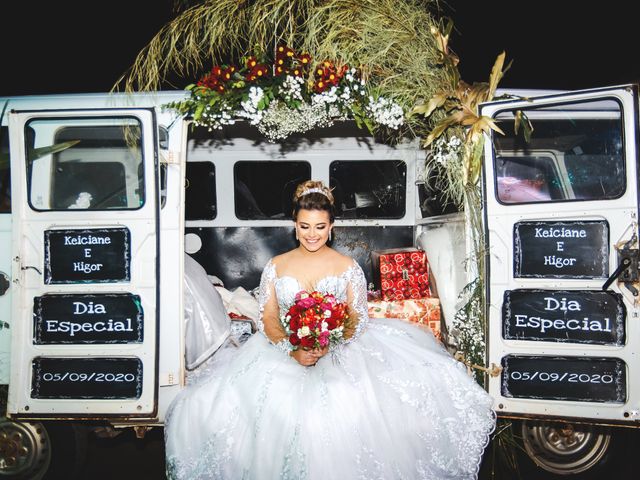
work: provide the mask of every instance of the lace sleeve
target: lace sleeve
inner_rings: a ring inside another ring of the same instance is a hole
[[[352,319],[349,324],[345,337],[344,343],[349,343],[357,339],[363,332],[369,320],[368,314],[367,293],[367,282],[363,271],[359,264],[354,259],[354,265],[347,271],[349,285],[347,295],[351,315]]]
[[[260,282],[258,298],[260,315],[257,322],[257,326],[260,332],[266,336],[273,345],[284,353],[288,354],[293,348],[280,321],[280,315],[275,290],[274,283],[276,276],[275,264],[270,259],[262,273]]]

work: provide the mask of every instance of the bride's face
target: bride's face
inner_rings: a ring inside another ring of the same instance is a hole
[[[330,221],[330,217],[328,212],[321,210],[303,210],[298,211],[297,219],[295,225],[297,236],[301,246],[308,251],[313,252],[317,251],[327,243],[333,225]]]

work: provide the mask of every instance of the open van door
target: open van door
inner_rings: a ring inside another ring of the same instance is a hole
[[[146,109],[102,109],[98,110],[25,111],[9,113],[12,182],[13,236],[13,282],[11,371],[7,415],[16,418],[154,418],[157,407],[158,275],[158,226],[157,129],[154,111]]]
[[[632,85],[525,99],[492,102],[482,106],[481,114],[492,118],[505,134],[493,133],[485,151],[484,178],[487,252],[486,273],[488,316],[488,362],[502,368],[500,375],[489,379],[489,390],[499,416],[564,420],[577,423],[633,425],[640,421],[640,329],[638,300],[640,292],[638,254],[637,90]],[[546,441],[559,457],[580,444],[562,444],[562,435]],[[545,466],[556,473],[569,473],[556,458]],[[533,128],[529,139],[524,132],[527,119]],[[515,118],[522,120],[516,128]],[[567,455],[567,462],[576,460]]]

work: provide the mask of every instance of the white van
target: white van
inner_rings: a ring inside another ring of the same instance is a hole
[[[190,363],[184,287],[185,253],[223,288],[253,290],[269,257],[295,246],[290,214],[293,189],[302,179],[319,179],[334,188],[338,209],[333,247],[357,259],[373,284],[372,251],[416,247],[425,249],[444,318],[442,329],[455,351],[466,286],[482,279],[487,301],[486,366],[493,367],[485,382],[500,417],[516,419],[526,451],[538,467],[558,475],[595,472],[612,461],[613,443],[620,438],[640,421],[639,349],[638,292],[637,90],[633,85],[604,89],[529,97],[537,92],[516,92],[520,99],[483,104],[482,114],[493,117],[505,133],[487,138],[482,178],[483,210],[456,212],[425,175],[425,153],[416,138],[388,146],[347,121],[275,144],[263,140],[252,126],[242,122],[211,133],[162,106],[188,96],[188,92],[59,95],[2,98],[0,182],[0,383],[8,386],[6,418],[0,426],[0,472],[7,478],[72,478],[81,462],[80,445],[87,430],[105,432],[132,426],[141,437],[149,428],[162,427],[167,408],[197,367]],[[530,142],[512,129],[515,112],[523,110],[535,129]],[[477,269],[466,267],[479,239],[485,247]],[[231,333],[223,327],[217,348]]]

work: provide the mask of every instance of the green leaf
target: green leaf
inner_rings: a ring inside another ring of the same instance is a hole
[[[458,116],[452,115],[447,117],[441,121],[437,124],[435,126],[424,141],[423,146],[426,147],[430,145],[434,141],[447,130],[450,126],[458,123]]]
[[[471,145],[467,145],[465,150],[467,158],[466,157],[465,167],[463,171],[464,182],[469,185],[475,185],[479,179],[482,161],[482,155],[484,146],[483,137],[478,137]]]
[[[267,96],[263,96],[258,102],[257,104],[257,108],[260,112],[261,111],[267,108],[269,104],[268,98]]]
[[[489,89],[487,97],[487,100],[491,100],[495,94],[496,89],[499,82],[502,78],[503,74],[503,67],[506,53],[503,51],[496,59],[490,75],[489,85]]]
[[[67,149],[79,143],[81,140],[74,140],[48,146],[36,148],[28,150],[28,161],[31,162],[46,155],[56,153]]]
[[[447,95],[443,92],[436,94],[425,104],[415,106],[411,111],[412,115],[414,113],[422,114],[427,118],[432,114],[434,110],[444,105],[447,99]]]
[[[534,129],[530,121],[526,115],[522,110],[517,110],[515,116],[514,127],[514,131],[517,136],[521,128],[526,143],[529,143]]]
[[[375,129],[375,128],[372,122],[368,117],[364,117],[363,121],[369,132],[373,134]]]
[[[195,120],[199,120],[201,117],[205,107],[205,105],[201,104],[197,106],[193,114],[193,116]]]
[[[79,143],[81,140],[72,140],[44,147],[34,148],[29,148],[27,154],[27,161],[32,162],[46,155],[57,153],[67,149]],[[9,168],[9,163],[10,159],[8,153],[0,154],[0,170],[4,170]]]

